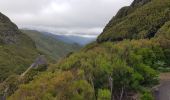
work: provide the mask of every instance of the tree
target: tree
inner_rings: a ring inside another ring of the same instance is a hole
[[[112,77],[113,79],[113,87],[112,91],[113,89],[112,95],[114,100],[122,100],[126,98],[127,97],[125,97],[128,92],[128,91],[130,88],[130,83],[131,83],[134,72],[133,68],[132,68],[128,66],[127,66],[125,62],[120,60],[118,60],[112,65],[113,67]]]

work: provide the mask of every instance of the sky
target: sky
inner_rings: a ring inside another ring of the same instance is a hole
[[[117,12],[121,7],[130,5],[133,0],[0,0],[0,12],[1,12],[9,17],[13,22],[19,26],[19,28],[24,28],[35,29],[37,30],[51,32],[55,34],[73,35],[77,35],[85,37],[95,37],[100,34],[105,26],[109,21]]]

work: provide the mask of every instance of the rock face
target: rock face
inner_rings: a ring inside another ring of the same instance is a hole
[[[19,31],[17,26],[13,23],[12,23],[10,19],[1,13],[0,14],[0,44],[12,44],[17,42],[17,34],[20,34],[20,31]]]
[[[35,67],[43,65],[47,66],[47,61],[44,55],[40,55],[39,58],[38,56],[32,66]]]
[[[134,0],[130,6],[127,6],[120,9],[116,15],[115,18],[121,18],[126,16],[132,12],[137,8],[146,4],[150,2],[152,0]]]
[[[134,2],[130,5],[132,6],[135,7],[133,6],[143,5],[151,1],[152,0],[134,0]]]

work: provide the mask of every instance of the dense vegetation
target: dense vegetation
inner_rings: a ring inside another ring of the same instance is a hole
[[[149,38],[153,37],[155,34],[165,23],[166,22],[170,20],[170,10],[169,5],[170,7],[170,1],[168,0],[162,0],[164,1],[158,0],[134,0],[137,1],[149,1],[146,4],[141,6],[137,4],[139,6],[134,6],[135,4],[134,4],[129,7],[127,7],[123,8],[123,11],[119,11],[119,12],[116,17],[113,18],[106,27],[103,32],[99,37],[98,40],[99,42],[106,41],[119,41],[125,39],[134,39]],[[149,2],[150,1],[152,2]]]
[[[73,52],[81,48],[80,47],[80,46],[76,44],[69,44],[61,41],[55,38],[55,35],[53,35],[49,33],[42,33],[37,31],[29,30],[22,30],[22,32],[31,37],[34,42],[35,42],[37,49],[47,55],[53,59],[57,60],[62,57],[66,56],[68,53]]]
[[[14,98],[21,100],[24,98],[31,98],[47,99],[46,94],[49,100],[55,100],[56,98],[60,98],[59,100],[63,100],[61,98],[65,98],[64,100],[94,100],[94,98],[98,98],[100,100],[104,99],[109,100],[111,97],[109,82],[109,77],[112,77],[113,81],[113,90],[112,94],[116,100],[120,99],[120,96],[123,92],[122,98],[126,99],[130,95],[132,94],[132,96],[136,93],[144,93],[149,91],[146,89],[158,83],[158,71],[155,69],[163,69],[167,67],[168,59],[170,59],[165,56],[165,52],[162,48],[162,39],[156,38],[157,39],[147,40],[143,39],[141,40],[127,40],[117,43],[108,42],[100,44],[92,44],[83,49],[82,51],[69,56],[69,57],[62,60],[57,64],[50,68],[48,72],[43,73],[39,76],[34,79],[31,83],[25,85],[21,85],[19,90],[11,97],[11,100]],[[67,80],[69,75],[65,75],[59,78],[58,73],[65,73],[69,72],[73,78],[72,80]],[[65,84],[73,84],[75,82],[78,84],[76,89],[74,86],[70,85],[67,87]],[[91,91],[91,94],[88,99],[83,96],[90,93],[88,92]],[[54,76],[49,76],[52,71]],[[67,91],[62,92],[64,88]],[[40,93],[43,91],[44,95]],[[87,87],[84,85],[86,82]],[[50,80],[54,80],[51,83]],[[81,82],[79,81],[84,81],[85,83]],[[78,87],[82,85],[84,87]],[[67,99],[72,97],[73,99]],[[87,89],[84,90],[84,88],[89,88]],[[82,98],[80,99],[75,99],[76,98]],[[61,82],[58,81],[64,80]],[[63,82],[67,83],[63,84]],[[72,91],[71,93],[68,91]],[[71,89],[74,88],[74,90]]]
[[[111,100],[127,100],[131,99],[148,100],[153,100],[153,95],[152,97],[151,90],[152,86],[158,84],[158,77],[160,71],[170,71],[170,18],[169,13],[170,0],[135,0],[130,7],[127,7],[120,9],[124,11],[119,11],[117,16],[114,17],[106,27],[103,32],[99,37],[97,41],[88,45],[82,49],[78,52],[70,54],[66,57],[62,59],[56,64],[51,64],[46,72],[41,72],[28,83],[20,85],[18,89],[12,95],[7,98],[10,100]]]

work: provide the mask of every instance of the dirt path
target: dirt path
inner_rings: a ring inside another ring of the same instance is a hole
[[[170,73],[163,73],[161,74],[160,75],[160,84],[156,89],[154,95],[155,93],[155,100],[170,100]]]
[[[20,77],[24,77],[26,73],[27,73],[33,68],[34,64],[32,64],[25,72],[20,75]]]

